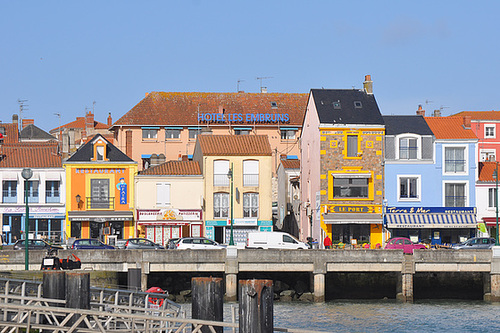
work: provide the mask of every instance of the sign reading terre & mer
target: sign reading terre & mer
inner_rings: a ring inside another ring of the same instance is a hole
[[[198,116],[198,121],[201,122],[214,123],[212,122],[231,123],[235,122],[242,123],[286,123],[290,121],[290,118],[288,113],[281,114],[267,113],[244,114],[240,113],[225,114],[219,113],[199,113]]]

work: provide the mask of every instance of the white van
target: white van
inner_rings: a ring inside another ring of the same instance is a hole
[[[281,232],[250,232],[247,236],[247,248],[268,249],[309,249],[308,245],[298,240],[292,236],[287,233]]]

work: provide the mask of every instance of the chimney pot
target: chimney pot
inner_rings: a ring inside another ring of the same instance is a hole
[[[111,112],[109,112],[107,120],[107,124],[108,126],[112,126],[112,121]]]
[[[373,94],[373,82],[371,79],[371,75],[365,75],[365,80],[363,84],[364,89],[365,93],[369,94]]]
[[[423,110],[422,105],[419,105],[418,107],[418,111],[417,109],[416,114],[421,116],[425,117],[425,110]]]

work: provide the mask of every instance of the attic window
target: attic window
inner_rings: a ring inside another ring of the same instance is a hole
[[[271,107],[273,108],[277,108],[278,107],[277,102],[273,102],[275,101],[271,102]]]
[[[362,104],[361,101],[354,101],[354,107],[357,108],[362,108]]]
[[[335,101],[337,102],[333,102],[333,108],[336,109],[341,109],[341,105],[340,101]]]
[[[0,134],[5,135],[6,129],[5,131],[5,127],[0,127]]]

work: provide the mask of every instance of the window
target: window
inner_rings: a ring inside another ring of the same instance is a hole
[[[3,189],[2,193],[3,203],[16,203],[17,201],[17,181],[3,181],[2,183]]]
[[[201,133],[201,129],[189,129],[189,139],[196,139],[199,134]]]
[[[39,181],[37,180],[33,181],[28,181],[28,203],[38,203],[39,201]]]
[[[358,157],[358,136],[356,135],[348,135],[347,138],[347,157]]]
[[[142,129],[142,136],[143,140],[146,139],[156,139],[157,137],[157,129]]]
[[[179,129],[166,129],[165,136],[166,134],[166,139],[180,139],[180,134],[181,130]]]
[[[275,109],[278,107],[277,102],[273,101],[271,102],[271,106],[274,110]]]
[[[60,201],[60,181],[46,181],[46,203],[59,203]]]
[[[288,235],[283,235],[283,242],[286,243],[298,244],[298,242],[294,239]]]
[[[164,207],[170,205],[170,184],[166,183],[157,183],[156,186],[156,194],[157,192],[156,201],[156,205],[159,206]]]
[[[466,163],[465,158],[465,147],[445,147],[445,173],[463,173],[466,171],[465,164]]]
[[[247,160],[243,161],[243,186],[255,186],[253,187],[259,186],[259,161],[255,160]]]
[[[109,209],[110,207],[109,186],[109,179],[91,179],[91,188],[90,209]]]
[[[409,159],[413,160],[418,158],[418,140],[415,138],[401,138],[399,141],[399,159]]]
[[[334,198],[368,198],[368,194],[369,178],[335,178],[335,176],[333,180],[334,194]]]
[[[258,217],[259,203],[259,197],[258,193],[244,193],[243,196],[243,216],[244,218],[249,217]]]
[[[488,191],[488,207],[491,208],[495,208],[495,188],[489,188]]]
[[[466,207],[466,184],[462,184],[447,183],[445,186],[445,207]]]
[[[496,154],[495,150],[485,150],[481,149],[480,152],[480,160],[481,162],[488,161],[496,161]]]
[[[100,145],[98,146],[96,146],[96,160],[99,161],[103,161],[104,159],[104,151],[105,147]]]
[[[228,217],[229,207],[229,194],[227,193],[214,193],[214,201],[213,205],[214,209],[214,218],[217,218]]]
[[[250,134],[250,130],[244,129],[235,129],[234,132],[235,135],[248,135]]]
[[[230,182],[228,175],[229,171],[229,161],[225,160],[215,160],[214,163],[214,186],[229,186],[229,182]]]
[[[295,139],[296,135],[296,131],[294,130],[290,130],[282,129],[281,132],[281,140],[291,140]]]
[[[419,198],[418,189],[418,178],[416,177],[401,177],[400,180],[399,195],[399,199],[417,199]]]
[[[362,108],[362,104],[361,101],[354,101],[354,107],[357,108]]]
[[[487,125],[489,126],[485,126],[485,133],[484,131],[485,138],[494,138],[496,137],[495,132],[495,125]]]

